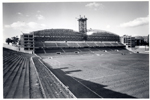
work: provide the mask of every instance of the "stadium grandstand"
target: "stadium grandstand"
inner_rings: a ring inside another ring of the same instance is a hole
[[[35,31],[29,33],[25,33],[21,35],[21,48],[23,48],[25,50],[32,51],[35,53],[48,53],[51,51],[53,52],[54,50],[62,52],[62,51],[64,52],[66,51],[62,49],[65,48],[92,48],[111,47],[125,47],[124,45],[120,43],[120,39],[119,35],[109,32],[101,30],[87,30],[87,17],[86,19],[84,15],[84,18],[80,16],[79,20],[78,18],[79,24],[79,32],[75,31],[71,29],[47,29]],[[53,50],[50,50],[51,49]]]

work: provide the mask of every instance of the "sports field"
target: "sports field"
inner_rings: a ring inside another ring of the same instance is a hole
[[[44,62],[59,79],[68,87],[77,98],[149,98],[149,55],[147,54],[129,54],[123,55],[119,54],[99,55],[94,54],[96,55],[88,54],[90,55],[76,55],[59,57],[59,56],[52,59],[48,59],[48,58],[43,59]]]

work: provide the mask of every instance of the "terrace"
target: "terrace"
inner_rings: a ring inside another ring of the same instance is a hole
[[[112,46],[111,43],[104,43],[105,46],[111,47]]]
[[[43,49],[44,48],[35,48],[35,53],[37,54],[41,53],[45,53]]]
[[[42,91],[39,89],[41,89],[40,85],[36,85],[34,84],[39,84],[39,80],[37,78],[35,69],[33,67],[32,63],[30,63],[30,57],[34,55],[32,55],[28,54],[11,50],[9,49],[3,48],[3,81],[3,97],[6,98],[39,98],[43,98],[43,96],[40,91]]]
[[[67,43],[57,43],[57,46],[60,47],[68,47]]]
[[[3,49],[4,54],[3,57],[3,89],[4,95],[3,93],[4,98],[10,99],[15,98],[20,99],[25,98],[23,99],[36,98],[75,98],[75,97],[61,81],[49,70],[46,67],[39,59],[39,58],[29,54],[24,53],[11,50],[4,48]],[[33,60],[32,58],[33,56]]]
[[[71,47],[79,47],[77,43],[68,43],[68,46]]]
[[[57,43],[44,43],[45,47],[57,47],[56,44]]]
[[[63,48],[63,49],[65,52],[66,53],[70,52],[73,53],[78,51],[79,53],[79,50],[75,48]]]
[[[85,43],[78,43],[80,47],[87,47],[89,46]]]
[[[95,43],[100,47],[104,47],[106,45],[103,43]]]
[[[43,43],[41,42],[35,42],[34,45],[36,47],[43,47]]]
[[[98,46],[94,43],[88,43],[86,44],[90,46],[88,47],[94,47]]]
[[[59,52],[63,53],[62,49],[58,48],[45,48],[45,52],[48,53],[55,53]]]

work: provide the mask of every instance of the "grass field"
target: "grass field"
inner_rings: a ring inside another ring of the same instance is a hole
[[[119,54],[99,55],[87,54],[89,55],[77,55],[56,57],[52,59],[46,59],[48,58],[43,59],[44,62],[61,81],[72,91],[77,98],[110,98],[149,98],[149,55],[147,54],[129,54],[123,55]]]

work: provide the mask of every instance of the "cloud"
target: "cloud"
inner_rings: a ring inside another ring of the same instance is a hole
[[[29,15],[27,13],[26,15],[20,12],[17,13],[17,14],[23,17],[24,16],[29,17]]]
[[[110,28],[110,25],[107,25],[106,28]]]
[[[15,30],[26,32],[29,32],[41,29],[45,29],[48,28],[45,24],[41,24],[34,22],[27,22],[29,23],[24,22],[16,21],[18,22],[13,22],[13,23],[9,25],[5,25],[4,27],[7,28],[11,28]]]
[[[100,3],[92,2],[94,3],[89,3],[84,6],[91,9],[92,9],[96,11],[104,8],[104,5]]]
[[[21,15],[23,14],[19,12],[16,14]]]
[[[42,11],[38,10],[37,13],[40,13]]]
[[[42,20],[46,18],[42,15],[36,15],[36,16],[38,20]]]
[[[146,25],[149,23],[149,16],[145,17],[143,17],[137,18],[131,21],[124,23],[120,24],[119,28],[120,27],[126,27],[124,28],[132,27],[136,27]]]
[[[5,25],[6,28],[11,28],[15,29],[25,26],[25,22],[22,22],[19,21],[15,22],[9,25]]]

